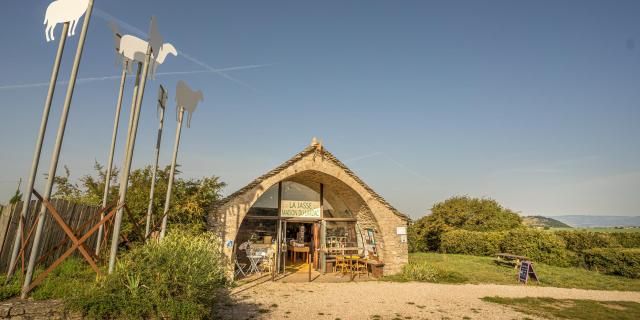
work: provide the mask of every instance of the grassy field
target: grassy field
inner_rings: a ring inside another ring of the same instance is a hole
[[[640,228],[636,227],[637,228],[623,228],[603,227],[596,227],[592,228],[551,228],[547,230],[552,231],[580,231],[601,232],[629,232],[631,233],[640,232]]]
[[[549,298],[514,298],[492,297],[486,297],[481,300],[508,306],[519,312],[539,317],[549,318],[572,319],[600,319],[605,320],[612,319],[618,319],[623,320],[630,319],[640,319],[640,304],[635,302],[623,301],[606,301],[608,302],[589,300],[557,299]]]
[[[429,253],[412,253],[409,257],[410,263],[426,263],[442,271],[434,282],[447,283],[467,283],[478,284],[482,283],[501,284],[517,284],[517,271],[510,267],[496,265],[491,257],[483,257],[464,255]],[[539,263],[534,263],[534,268],[539,278],[540,283],[530,282],[530,285],[535,285],[551,287],[575,288],[605,290],[640,291],[640,279],[633,279],[622,277],[606,275],[600,273],[579,268],[566,268],[551,266]],[[400,275],[387,278],[393,281],[407,281]]]

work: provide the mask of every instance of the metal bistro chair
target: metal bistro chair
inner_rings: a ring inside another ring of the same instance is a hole
[[[334,272],[338,272],[338,268],[339,269],[341,274],[343,275],[348,272],[350,271],[350,265],[343,255],[337,255],[336,258],[334,266]]]
[[[367,262],[361,259],[356,259],[358,260],[353,260],[352,269],[351,269],[353,274],[358,276],[359,277],[362,275],[366,274],[368,276],[369,272],[368,274]]]
[[[275,251],[270,248],[266,251],[265,258],[261,261],[260,265],[260,269],[264,272],[269,272],[269,273],[273,272],[273,267],[274,263]]]
[[[245,257],[247,254],[247,250],[248,250],[250,246],[250,241],[249,243],[248,241],[241,244],[237,247],[237,249],[235,257],[235,264],[237,268],[237,269],[234,276],[236,277],[242,274],[242,276],[246,277],[246,273],[248,265],[247,263],[243,263],[239,262],[238,257],[238,251],[245,251]]]

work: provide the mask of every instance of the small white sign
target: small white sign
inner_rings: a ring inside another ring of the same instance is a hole
[[[407,227],[397,227],[397,235],[407,235]]]

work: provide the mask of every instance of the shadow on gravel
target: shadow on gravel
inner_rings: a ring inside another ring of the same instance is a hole
[[[268,319],[271,312],[271,307],[246,301],[247,296],[238,294],[235,291],[233,295],[230,290],[226,290],[224,293],[220,293],[221,298],[219,299],[217,303],[212,306],[211,315],[211,319],[235,320],[258,319]]]

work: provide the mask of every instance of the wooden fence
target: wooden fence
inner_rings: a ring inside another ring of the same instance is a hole
[[[97,223],[100,219],[98,212],[100,208],[95,206],[90,206],[63,200],[51,200],[53,205],[76,235],[83,235],[85,230]],[[9,205],[0,208],[0,274],[6,273],[10,262],[15,236],[19,223],[22,201],[13,206]],[[37,266],[47,266],[57,259],[67,249],[72,245],[60,226],[54,220],[49,212],[45,216],[45,221],[39,255],[42,259]],[[41,209],[41,202],[37,200],[32,200],[26,219],[24,233],[25,237],[34,223],[34,219]],[[84,243],[91,253],[94,249],[97,236],[97,232]],[[31,238],[25,254],[25,267],[28,262],[32,244]],[[16,272],[20,272],[22,264],[22,259],[17,264]],[[84,225],[88,226],[83,230],[77,230]],[[66,238],[67,242],[61,245]]]

